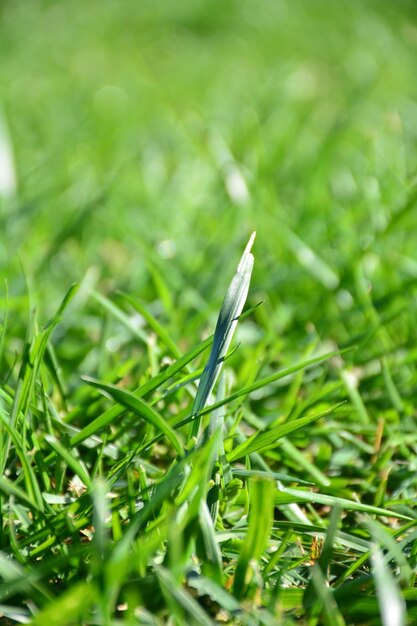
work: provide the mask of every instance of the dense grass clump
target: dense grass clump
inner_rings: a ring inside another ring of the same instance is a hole
[[[342,6],[329,0],[190,2],[84,1],[80,11],[69,1],[38,0],[21,3],[6,0],[0,4],[0,562],[0,623],[58,626],[163,624],[326,625],[400,626],[417,623],[416,436],[416,315],[417,27],[414,4],[351,0]]]

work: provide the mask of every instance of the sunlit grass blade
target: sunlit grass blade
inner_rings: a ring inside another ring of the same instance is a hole
[[[291,475],[277,472],[257,470],[249,470],[237,468],[233,468],[233,475],[237,477],[247,478],[256,477],[263,478],[267,478],[275,480],[282,482],[297,482],[301,484],[308,485],[314,485],[314,483],[307,481]]]
[[[6,206],[6,201],[11,202],[17,193],[17,176],[12,144],[8,126],[8,121],[2,107],[0,107],[0,205]]]
[[[243,309],[247,296],[255,257],[250,253],[256,233],[253,233],[242,256],[235,275],[230,284],[221,308],[217,322],[211,352],[201,378],[193,405],[192,414],[197,416],[192,425],[190,432],[190,436],[197,436],[200,424],[199,412],[204,408],[220,372],[223,360],[229,347],[240,315]]]
[[[19,435],[16,430],[12,428],[3,412],[0,409],[0,423],[8,434],[22,466],[24,479],[27,491],[27,495],[32,503],[36,503],[36,507],[42,511],[44,508],[44,504],[39,485],[37,473],[35,469],[31,464],[27,456],[27,452],[23,449],[22,439]]]
[[[379,547],[375,546],[372,557],[372,567],[375,580],[376,589],[380,610],[382,626],[405,626],[406,622],[406,607],[395,579],[387,564],[383,554]]]
[[[249,395],[253,392],[263,388],[270,384],[297,372],[330,359],[343,353],[354,349],[354,347],[349,347],[344,350],[334,351],[320,355],[279,371],[267,377],[258,380],[238,390],[222,400],[214,403],[204,409],[200,410],[199,414],[202,416],[226,404],[230,403],[239,398]]]
[[[178,454],[181,455],[183,448],[181,442],[176,433],[158,412],[147,404],[144,400],[130,392],[114,385],[98,381],[88,377],[83,378],[89,384],[97,388],[111,396],[116,402],[129,409],[152,425],[167,437]]]
[[[329,290],[333,290],[337,288],[340,282],[339,278],[332,268],[308,245],[297,235],[282,223],[282,228],[286,230],[287,235],[286,242],[295,255],[299,263],[319,281],[320,281],[325,288]]]
[[[256,433],[227,454],[228,461],[232,462],[255,452],[274,448],[278,443],[279,439],[314,422],[337,409],[341,405],[337,405],[317,414],[295,420],[291,422],[287,422],[281,425],[260,433]]]
[[[274,485],[273,481],[253,478],[251,482],[250,487],[250,498],[249,525],[247,534],[243,543],[236,568],[233,585],[233,593],[237,599],[243,598],[247,592],[248,586],[251,581],[251,574],[249,570],[252,565],[257,564],[266,546],[271,530],[273,515],[273,499]]]
[[[21,417],[25,418],[28,411],[34,390],[35,385],[48,343],[56,327],[61,320],[63,314],[78,290],[78,284],[73,284],[67,292],[54,315],[43,328],[32,337],[35,325],[29,327],[27,331],[27,338],[19,373],[19,378],[13,401],[10,419],[10,427],[15,429],[18,419]],[[2,456],[0,460],[0,472],[3,472],[8,457],[10,442],[9,438],[5,442]],[[23,420],[22,447],[26,446],[25,436],[26,430],[26,424]]]
[[[346,510],[363,512],[372,515],[394,517],[398,519],[411,520],[409,516],[403,514],[392,510],[365,504],[345,498],[319,493],[305,491],[301,489],[281,486],[279,490],[275,495],[275,501],[276,505],[300,502],[308,502],[320,504],[331,507],[338,507]]]
[[[133,392],[136,397],[140,398],[145,397],[157,389],[176,374],[186,367],[188,364],[211,345],[213,337],[211,336],[199,344],[161,372],[139,387]],[[78,433],[72,437],[71,444],[75,446],[92,435],[97,433],[111,423],[125,411],[125,406],[116,406],[109,409],[86,426]]]
[[[109,621],[111,609],[110,606],[111,598],[108,596],[106,582],[106,563],[110,550],[110,534],[106,524],[110,516],[109,504],[107,497],[108,486],[103,479],[98,479],[94,481],[92,489],[93,513],[94,535],[92,545],[94,552],[92,553],[91,570],[93,576],[97,583],[98,588],[101,592],[98,597],[98,607],[103,621]]]

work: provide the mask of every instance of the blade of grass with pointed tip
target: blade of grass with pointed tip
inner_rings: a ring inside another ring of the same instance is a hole
[[[88,377],[83,378],[89,384],[109,394],[115,401],[134,412],[156,428],[161,432],[169,439],[177,453],[181,456],[183,449],[181,442],[176,433],[161,415],[154,409],[149,406],[146,402],[129,391],[122,389],[115,385],[104,383]]]
[[[233,476],[245,478],[248,478],[257,476],[261,478],[267,478],[280,481],[281,482],[296,482],[308,486],[314,486],[314,483],[293,476],[275,472],[270,471],[258,470],[234,469],[233,470]]]
[[[5,429],[9,436],[9,440],[14,444],[14,449],[20,460],[24,474],[24,479],[28,496],[31,502],[36,504],[36,507],[43,512],[44,507],[44,503],[38,481],[36,472],[27,458],[27,454],[23,447],[21,438],[17,432],[10,425],[7,419],[0,410],[0,420],[1,424]]]
[[[197,356],[211,345],[214,336],[210,336],[204,341],[184,355],[174,363],[165,369],[143,385],[139,387],[133,392],[136,397],[144,397],[162,385],[180,371]],[[71,438],[71,445],[75,446],[111,423],[124,412],[125,407],[120,405],[110,408],[94,420]]]
[[[60,321],[65,310],[75,295],[79,287],[79,284],[73,284],[67,292],[59,306],[55,314],[49,321],[32,340],[31,335],[31,329],[28,330],[27,343],[25,347],[25,355],[20,368],[18,385],[14,397],[10,420],[10,427],[14,428],[20,415],[25,417],[32,399],[33,392],[40,367],[43,360],[46,348],[54,330]],[[10,438],[5,441],[4,449],[0,461],[0,473],[3,473],[7,460],[10,444]],[[25,432],[26,424],[24,421],[24,427],[22,441],[23,448],[26,444],[25,437]]]
[[[254,262],[254,258],[250,251],[256,234],[253,233],[242,256],[235,275],[230,284],[223,302],[217,321],[212,348],[201,378],[193,405],[192,414],[197,416],[190,429],[190,438],[198,435],[200,423],[199,413],[204,408],[222,367],[222,360],[225,356],[232,339],[237,323],[247,297]]]
[[[333,351],[307,360],[278,372],[267,377],[260,379],[249,385],[235,392],[222,400],[211,405],[199,411],[199,415],[202,416],[214,410],[243,396],[245,396],[270,384],[297,372],[342,354],[355,348],[353,347],[349,347],[345,349]]]
[[[356,501],[330,495],[306,491],[299,489],[281,486],[275,496],[275,504],[289,504],[295,502],[310,502],[332,507],[339,507],[346,510],[359,511],[374,515],[392,517],[409,521],[410,517],[394,511],[387,509],[361,503]]]
[[[333,411],[340,405],[337,405],[318,414],[301,418],[291,422],[287,422],[281,425],[260,433],[256,433],[239,445],[227,455],[228,461],[231,462],[258,451],[272,448],[277,445],[279,439],[297,430],[314,422]]]

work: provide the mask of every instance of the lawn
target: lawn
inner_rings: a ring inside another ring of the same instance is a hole
[[[0,625],[28,623],[38,626],[170,626],[223,624],[251,626],[403,626],[417,624],[417,443],[416,412],[417,368],[417,14],[414,2],[303,0],[188,1],[71,0],[0,0]]]

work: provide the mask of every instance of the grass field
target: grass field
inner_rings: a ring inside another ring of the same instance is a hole
[[[180,1],[86,0],[81,4],[64,0],[0,0],[0,624],[131,626],[213,624],[282,626],[417,625],[417,431],[416,427],[417,353],[417,14],[415,2],[303,0]],[[245,247],[254,230],[253,258]]]

